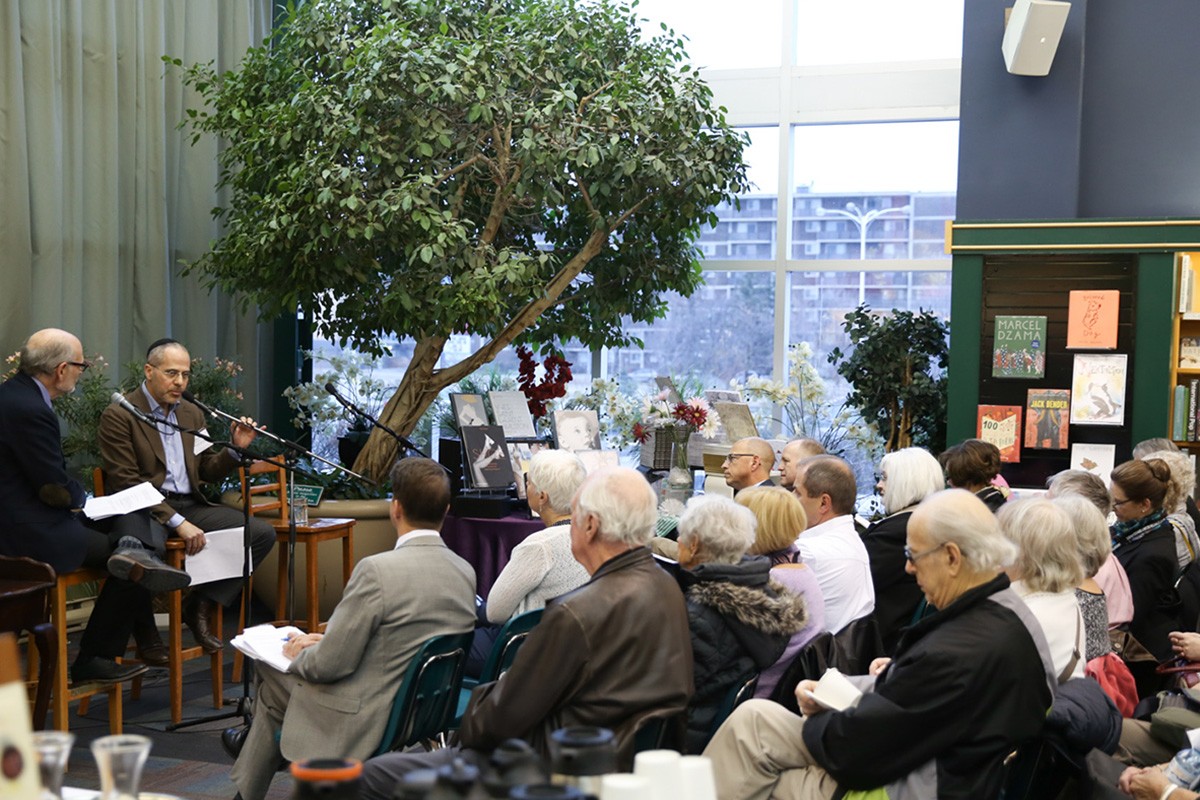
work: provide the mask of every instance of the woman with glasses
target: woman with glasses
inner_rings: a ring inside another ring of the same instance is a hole
[[[1084,578],[1073,521],[1067,512],[1052,501],[1043,499],[1027,499],[1008,502],[997,514],[1002,532],[1018,549],[1017,557],[1005,570],[1012,582],[1011,589],[1023,599],[1040,624],[1049,646],[1052,662],[1060,684],[1069,679],[1084,677],[1086,642],[1083,619],[1074,589]]]
[[[938,460],[922,448],[905,448],[885,455],[880,463],[880,476],[876,487],[881,495],[886,516],[875,522],[867,529],[863,539],[870,561],[870,567],[875,594],[875,615],[885,654],[893,651],[901,629],[910,623],[923,597],[914,576],[905,571],[904,549],[909,518],[920,501],[944,489],[944,477]]]
[[[753,555],[765,556],[771,561],[770,578],[804,601],[808,622],[791,637],[783,653],[775,663],[761,672],[755,691],[755,697],[770,697],[787,667],[803,647],[825,629],[824,601],[819,582],[813,570],[802,562],[795,543],[797,532],[805,530],[807,522],[803,506],[793,493],[779,487],[750,487],[738,493],[735,502],[751,510],[756,519],[755,540],[749,551]]]
[[[1123,566],[1129,581],[1134,609],[1128,631],[1160,661],[1171,656],[1168,634],[1177,624],[1173,608],[1177,598],[1173,585],[1178,569],[1174,532],[1163,506],[1171,480],[1171,469],[1161,459],[1132,460],[1117,466],[1111,474],[1111,493],[1116,521],[1111,527],[1113,553]]]

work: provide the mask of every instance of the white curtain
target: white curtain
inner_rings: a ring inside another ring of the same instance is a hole
[[[192,147],[190,130],[178,128],[187,108],[199,105],[198,96],[183,87],[179,69],[163,64],[162,55],[180,58],[186,64],[212,61],[220,71],[235,67],[249,46],[260,44],[270,33],[270,0],[5,0],[0,11],[0,356],[14,352],[31,331],[47,326],[62,327],[81,336],[86,354],[102,354],[113,366],[113,377],[124,362],[141,359],[147,343],[171,335],[187,344],[194,356],[236,358],[250,371],[270,353],[252,313],[242,315],[229,297],[206,291],[195,277],[182,278],[180,262],[196,259],[220,233],[209,211],[223,201],[216,191],[218,142],[208,136]],[[244,385],[250,410],[256,408],[256,379]]]

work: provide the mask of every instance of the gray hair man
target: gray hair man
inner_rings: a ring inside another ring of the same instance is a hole
[[[589,583],[549,603],[541,621],[533,630],[502,680],[476,687],[460,727],[460,743],[471,750],[489,751],[508,738],[526,738],[545,756],[549,734],[558,727],[583,725],[613,728],[626,769],[632,761],[633,734],[647,719],[674,716],[687,707],[693,688],[690,638],[683,596],[673,579],[655,564],[647,547],[657,518],[655,494],[642,475],[629,468],[612,468],[589,475],[574,500],[570,527],[572,554],[591,574]],[[371,800],[390,800],[401,776],[413,769],[445,763],[462,751],[450,748],[428,754],[388,754],[368,761],[363,772],[362,796]]]

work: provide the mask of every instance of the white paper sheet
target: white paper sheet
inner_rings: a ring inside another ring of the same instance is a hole
[[[265,663],[282,672],[286,672],[291,662],[282,652],[283,644],[290,635],[301,635],[303,631],[293,626],[275,627],[269,623],[248,628],[230,641],[233,646],[249,657]]]
[[[154,506],[164,501],[164,496],[147,481],[114,494],[89,498],[83,508],[84,513],[89,519],[98,520],[129,513]]]
[[[197,456],[215,445],[207,439],[208,433],[206,428],[200,430],[194,439],[193,446],[193,454]]]
[[[198,554],[186,556],[185,569],[192,578],[192,586],[228,578],[241,578],[243,566],[243,528],[237,528],[205,532],[206,545]]]

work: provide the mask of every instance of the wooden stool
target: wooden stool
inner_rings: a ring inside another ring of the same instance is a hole
[[[50,601],[57,577],[50,565],[25,557],[0,557],[0,631],[16,634],[27,632],[31,659],[40,659],[40,669],[37,674],[35,699],[31,719],[35,730],[44,730],[53,684],[54,670],[57,664],[56,653],[57,639],[54,627],[50,622]]]
[[[223,650],[208,655],[198,643],[185,649],[182,644],[182,590],[167,592],[168,634],[166,644],[168,653],[169,692],[172,722],[177,725],[182,719],[182,676],[184,662],[205,656],[210,659],[211,684],[214,708],[221,708],[223,704]],[[183,570],[185,562],[185,544],[181,539],[171,538],[166,541],[166,563],[173,568]],[[103,474],[97,467],[93,472],[94,492],[98,497],[104,495]],[[131,699],[139,699],[142,685],[142,675],[132,679]],[[218,603],[213,621],[219,633],[223,630],[223,610]],[[80,706],[80,713],[86,713],[86,702]],[[128,658],[121,661],[138,662],[137,658]]]
[[[57,650],[52,703],[55,729],[69,731],[68,705],[72,700],[81,699],[80,714],[86,713],[87,699],[96,694],[107,693],[108,705],[110,732],[115,735],[123,732],[122,683],[107,684],[87,683],[76,686],[68,686],[69,677],[67,658],[67,588],[91,582],[102,583],[107,577],[107,573],[99,569],[82,567],[74,571],[57,576],[52,600],[51,620],[56,630]],[[28,661],[31,676],[35,668],[37,659],[32,649]]]

